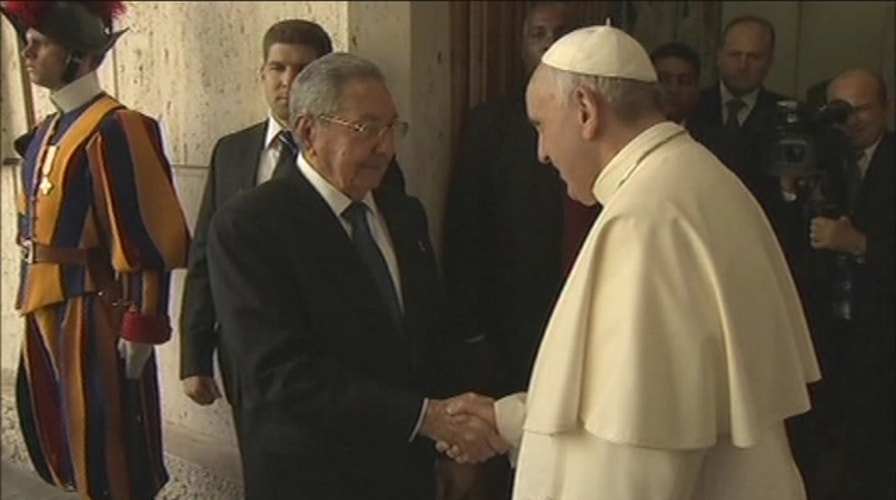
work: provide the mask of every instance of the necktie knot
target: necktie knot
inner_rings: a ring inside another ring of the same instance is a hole
[[[738,113],[747,105],[739,98],[733,98],[725,104],[728,115],[725,125],[725,129],[731,130],[739,127]]]
[[[294,139],[291,131],[284,129],[276,134],[276,139],[280,146],[280,150],[272,177],[273,179],[285,177],[291,172],[295,170],[296,163],[298,152],[298,147]]]
[[[745,107],[745,103],[741,99],[737,98],[733,98],[726,103],[726,106],[730,114],[736,114]]]
[[[297,145],[294,139],[291,131],[284,129],[279,132],[276,137],[282,148],[286,148],[281,151],[288,151],[289,153],[294,155],[297,151]]]
[[[367,226],[366,214],[367,208],[365,204],[361,202],[353,202],[343,210],[342,215],[349,223],[355,232],[356,232],[361,225]]]

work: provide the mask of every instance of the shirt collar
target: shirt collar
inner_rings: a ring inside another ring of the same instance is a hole
[[[99,84],[96,72],[90,72],[51,94],[50,98],[55,107],[62,113],[67,113],[76,109],[84,105],[103,92]]]
[[[299,153],[297,161],[299,170],[323,198],[336,216],[341,219],[341,215],[352,202],[350,198],[335,187],[313,168],[306,158],[304,153]],[[361,202],[365,204],[374,216],[378,216],[378,211],[372,193],[367,192]]]
[[[664,121],[650,127],[642,132],[627,144],[611,159],[595,181],[591,191],[600,204],[606,205],[645,153],[650,151],[676,134],[685,131],[680,125],[668,121]]]
[[[864,152],[865,160],[869,163],[877,148],[881,142],[885,133],[882,133],[881,136],[868,147],[863,150]]]
[[[761,87],[758,87],[752,91],[738,98],[745,103],[744,109],[748,110],[748,111],[753,109],[756,103]],[[729,90],[724,83],[720,80],[721,103],[723,108],[725,107],[726,103],[735,97]]]
[[[883,133],[881,136],[873,143],[868,147],[862,150],[863,152],[863,156],[858,163],[861,175],[863,179],[870,165],[871,160],[876,150],[881,142],[883,138]]]
[[[266,148],[270,148],[274,143],[278,134],[286,128],[275,119],[272,114],[269,114],[267,122],[265,141],[264,144]]]

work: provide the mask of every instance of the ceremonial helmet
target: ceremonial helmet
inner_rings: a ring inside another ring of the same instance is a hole
[[[88,54],[105,54],[127,30],[113,31],[112,26],[114,20],[126,11],[125,2],[117,1],[6,1],[0,4],[0,12],[8,18],[23,42],[28,29],[34,29],[55,42],[71,50],[72,54],[66,73],[70,81],[82,58]]]

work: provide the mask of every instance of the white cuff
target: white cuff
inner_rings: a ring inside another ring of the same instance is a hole
[[[412,432],[408,441],[411,442],[416,438],[421,426],[428,407],[429,399],[424,398],[420,413],[416,424]]]
[[[511,445],[511,450],[507,453],[511,466],[515,468],[521,442],[526,414],[526,392],[520,392],[505,397],[499,400],[495,401],[494,406],[495,418],[497,429],[502,438]]]

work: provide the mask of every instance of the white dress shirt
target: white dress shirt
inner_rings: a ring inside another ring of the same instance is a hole
[[[875,152],[883,137],[882,134],[874,143],[867,148],[863,150],[862,154],[858,160],[857,165],[859,169],[861,178],[864,180],[864,178],[870,165],[870,162]]]
[[[271,179],[277,164],[282,146],[277,136],[281,131],[285,129],[272,115],[268,116],[264,146],[259,159],[256,177],[256,186]]]

